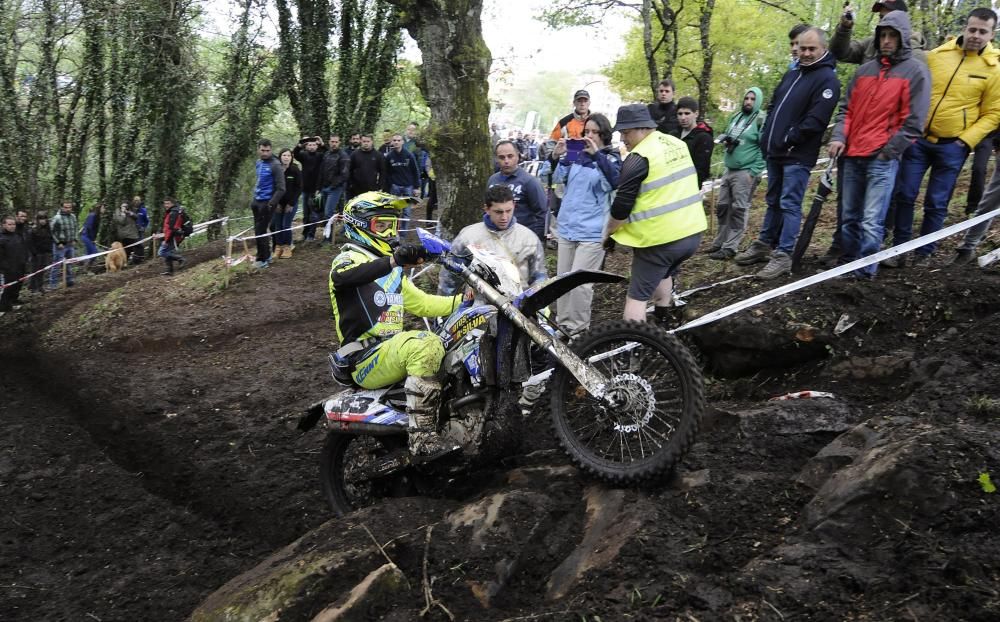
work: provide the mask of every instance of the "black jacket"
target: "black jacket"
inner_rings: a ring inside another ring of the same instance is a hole
[[[663,104],[657,102],[647,105],[650,114],[653,120],[657,125],[657,130],[661,133],[678,136],[680,130],[676,112],[676,104],[673,102]]]
[[[357,149],[350,155],[350,170],[348,188],[349,195],[353,197],[368,191],[388,190],[385,160],[381,153],[373,148],[368,151]]]
[[[697,171],[699,188],[702,183],[710,178],[710,170],[712,153],[714,146],[713,129],[704,122],[699,122],[682,140],[687,144],[691,157]]]
[[[36,225],[30,231],[28,244],[30,253],[36,256],[38,255],[51,254],[53,249],[54,241],[50,227],[47,223],[44,227]]]
[[[302,178],[301,187],[302,191],[310,195],[320,189],[318,185],[322,162],[326,150],[321,145],[316,151],[312,152],[307,150],[301,145],[297,145],[293,150],[293,157],[300,163],[301,167]]]
[[[345,184],[349,176],[349,158],[346,152],[341,149],[334,151],[327,151],[324,155],[321,164],[321,168],[318,187],[320,189],[328,187],[332,188],[336,188]]]
[[[26,267],[29,257],[28,247],[21,235],[15,232],[0,231],[0,272],[6,277],[7,283],[12,279],[21,278],[26,272]]]
[[[280,205],[287,206],[295,206],[302,191],[303,181],[303,174],[295,162],[292,162],[285,171],[285,193],[281,196]]]
[[[766,121],[761,133],[761,148],[768,159],[788,163],[797,163],[812,167],[817,160],[824,133],[840,97],[840,84],[835,72],[836,62],[832,53],[827,51],[823,57],[809,66],[800,66],[786,72],[770,100]]]

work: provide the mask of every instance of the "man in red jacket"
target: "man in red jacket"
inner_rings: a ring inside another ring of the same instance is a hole
[[[185,261],[178,251],[178,247],[183,241],[185,236],[184,227],[185,222],[191,222],[181,206],[176,204],[174,200],[168,197],[164,199],[163,204],[165,214],[163,224],[163,234],[164,238],[158,254],[165,259],[166,270],[162,275],[172,275],[174,271],[173,262],[178,262],[182,267]]]
[[[893,10],[884,16],[874,32],[880,55],[859,68],[847,87],[846,101],[834,130],[829,149],[831,159],[843,155],[844,177],[842,226],[843,264],[879,251],[883,237],[884,220],[903,152],[921,136],[929,105],[931,83],[927,65],[913,57],[910,45],[910,21],[907,12]],[[873,278],[878,266],[873,264],[852,273],[859,278]]]

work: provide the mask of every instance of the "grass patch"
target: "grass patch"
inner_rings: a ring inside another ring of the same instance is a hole
[[[966,409],[978,416],[996,416],[1000,415],[1000,399],[995,398],[983,395],[975,395],[966,399],[965,404]]]
[[[172,278],[182,286],[174,291],[180,291],[203,293],[207,298],[220,293],[226,289],[226,267],[224,259],[203,262],[186,270],[182,269]],[[254,271],[251,261],[246,261],[229,269],[229,283],[230,287]]]

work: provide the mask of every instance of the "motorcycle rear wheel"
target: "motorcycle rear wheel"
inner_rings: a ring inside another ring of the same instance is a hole
[[[406,448],[406,435],[381,436],[359,435],[332,432],[328,435],[321,454],[320,465],[320,478],[323,492],[335,516],[342,517],[358,509],[373,505],[385,497],[404,496],[409,487],[405,471],[373,479],[364,477],[373,464],[393,451]]]
[[[624,485],[654,480],[669,472],[683,457],[695,441],[705,407],[704,387],[700,367],[688,349],[673,335],[655,324],[621,320],[594,327],[581,335],[572,344],[574,351],[583,359],[618,350],[616,354],[590,364],[609,379],[609,389],[618,400],[613,408],[590,395],[564,367],[557,368],[553,378],[551,396],[551,412],[554,431],[563,449],[580,469],[610,483]]]

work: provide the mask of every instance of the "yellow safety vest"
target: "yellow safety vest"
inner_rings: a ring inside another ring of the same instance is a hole
[[[707,222],[702,205],[695,168],[686,144],[680,139],[654,131],[640,142],[632,151],[646,158],[649,164],[649,173],[643,181],[635,204],[627,222],[610,236],[617,242],[632,247],[649,247],[675,241],[706,230]]]

